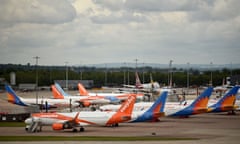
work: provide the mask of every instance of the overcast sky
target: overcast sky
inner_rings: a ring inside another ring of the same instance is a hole
[[[215,64],[220,64],[239,63],[240,57],[240,0],[0,0],[0,64],[12,63],[17,64],[35,64],[34,56],[40,56],[39,65],[63,65],[67,62],[71,65],[81,65],[116,62],[124,63],[133,62],[137,58],[139,63],[152,63],[167,64],[171,60],[176,64],[185,64],[188,62],[194,64],[208,64],[211,62]]]

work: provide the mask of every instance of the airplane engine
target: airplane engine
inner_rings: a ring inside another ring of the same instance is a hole
[[[53,123],[52,125],[52,129],[55,130],[63,130],[64,129],[63,125],[65,124],[59,123]]]
[[[83,103],[84,107],[89,107],[91,104],[92,103],[88,101],[84,101]]]
[[[73,128],[71,124],[67,122],[68,123],[53,123],[52,125],[52,129],[55,130],[60,130],[69,129]]]

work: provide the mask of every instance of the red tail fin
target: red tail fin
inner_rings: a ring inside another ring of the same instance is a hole
[[[136,80],[135,84],[136,88],[141,88],[142,86],[140,79],[137,72],[135,74]]]

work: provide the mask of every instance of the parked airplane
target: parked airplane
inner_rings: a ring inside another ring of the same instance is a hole
[[[156,89],[160,88],[160,86],[158,82],[154,82],[151,77],[151,81],[150,83],[146,83],[142,84],[137,72],[135,72],[135,79],[136,77],[135,85],[122,85],[127,88],[139,89],[143,89],[147,90],[147,91]]]
[[[167,102],[166,101],[164,113],[165,111],[165,116],[187,116],[200,113],[207,112],[207,106],[209,98],[210,97],[213,90],[213,88],[211,87],[209,87],[196,99],[194,101],[188,102],[181,102],[183,103],[175,102]],[[153,104],[150,102],[139,102],[134,105],[134,110],[143,110],[148,108]],[[118,106],[120,105],[105,105],[100,107],[100,110],[113,110],[113,111],[120,107]]]
[[[73,101],[80,104],[78,105],[81,107],[89,107],[90,105],[99,104],[104,104],[115,103],[119,103],[119,100],[113,99],[107,99],[103,97],[99,96],[72,96],[64,92],[62,88],[57,84],[51,86],[52,90],[53,96],[55,99],[64,99]]]
[[[209,106],[208,112],[220,112],[233,111],[237,109],[237,106],[235,105],[236,99],[236,94],[238,93],[239,87],[240,86],[235,86],[230,90],[221,98],[215,103],[214,104],[210,103]]]
[[[96,93],[88,92],[85,88],[81,83],[78,83],[78,87],[80,96],[102,96],[108,99],[112,99],[115,100],[113,99],[123,100],[127,99],[128,95],[132,93],[126,92],[128,93]],[[142,100],[144,95],[143,93],[137,93],[137,100]]]
[[[7,92],[8,102],[18,105],[23,106],[40,106],[40,108],[48,109],[53,108],[61,107],[65,106],[69,106],[70,105],[70,101],[67,99],[56,99],[42,98],[38,100],[42,102],[37,104],[36,103],[36,98],[24,98],[17,96],[13,89],[8,85],[5,85],[5,88]],[[73,103],[75,102],[71,103],[73,107],[79,106],[79,103]]]
[[[77,131],[77,127],[80,127],[80,131],[84,131],[83,125],[84,126],[91,125],[112,126],[112,125],[117,126],[119,122],[120,123],[122,122],[129,121],[131,118],[133,107],[134,104],[136,99],[136,95],[131,94],[128,98],[121,106],[117,112],[108,112],[96,111],[92,112],[90,111],[86,111],[67,113],[33,113],[30,118],[29,118],[25,120],[26,126],[26,130],[30,132],[34,132],[37,128],[38,126],[51,125],[52,125],[53,130],[57,130],[72,129],[73,131]]]

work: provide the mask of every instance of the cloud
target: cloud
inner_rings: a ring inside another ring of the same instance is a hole
[[[38,55],[42,58],[38,61],[42,64],[50,64],[63,65],[66,60],[71,64],[83,64],[117,62],[133,62],[134,59],[138,58],[140,63],[156,62],[159,63],[168,63],[170,59],[174,59],[174,63],[208,63],[211,61],[214,63],[228,63],[238,61],[238,55],[240,31],[240,13],[238,8],[239,2],[236,0],[171,0],[167,1],[163,0],[120,0],[116,1],[108,0],[78,0],[44,1],[10,0],[1,2],[0,9],[0,61],[3,63],[26,63],[35,60],[31,57]]]
[[[18,23],[28,23],[53,24],[57,24],[71,21],[76,17],[76,13],[75,10],[71,4],[66,1],[62,0],[61,1],[55,0],[50,0],[52,1],[46,0],[3,0],[1,1],[0,10],[0,19],[1,23],[6,24],[13,23],[11,24]]]

